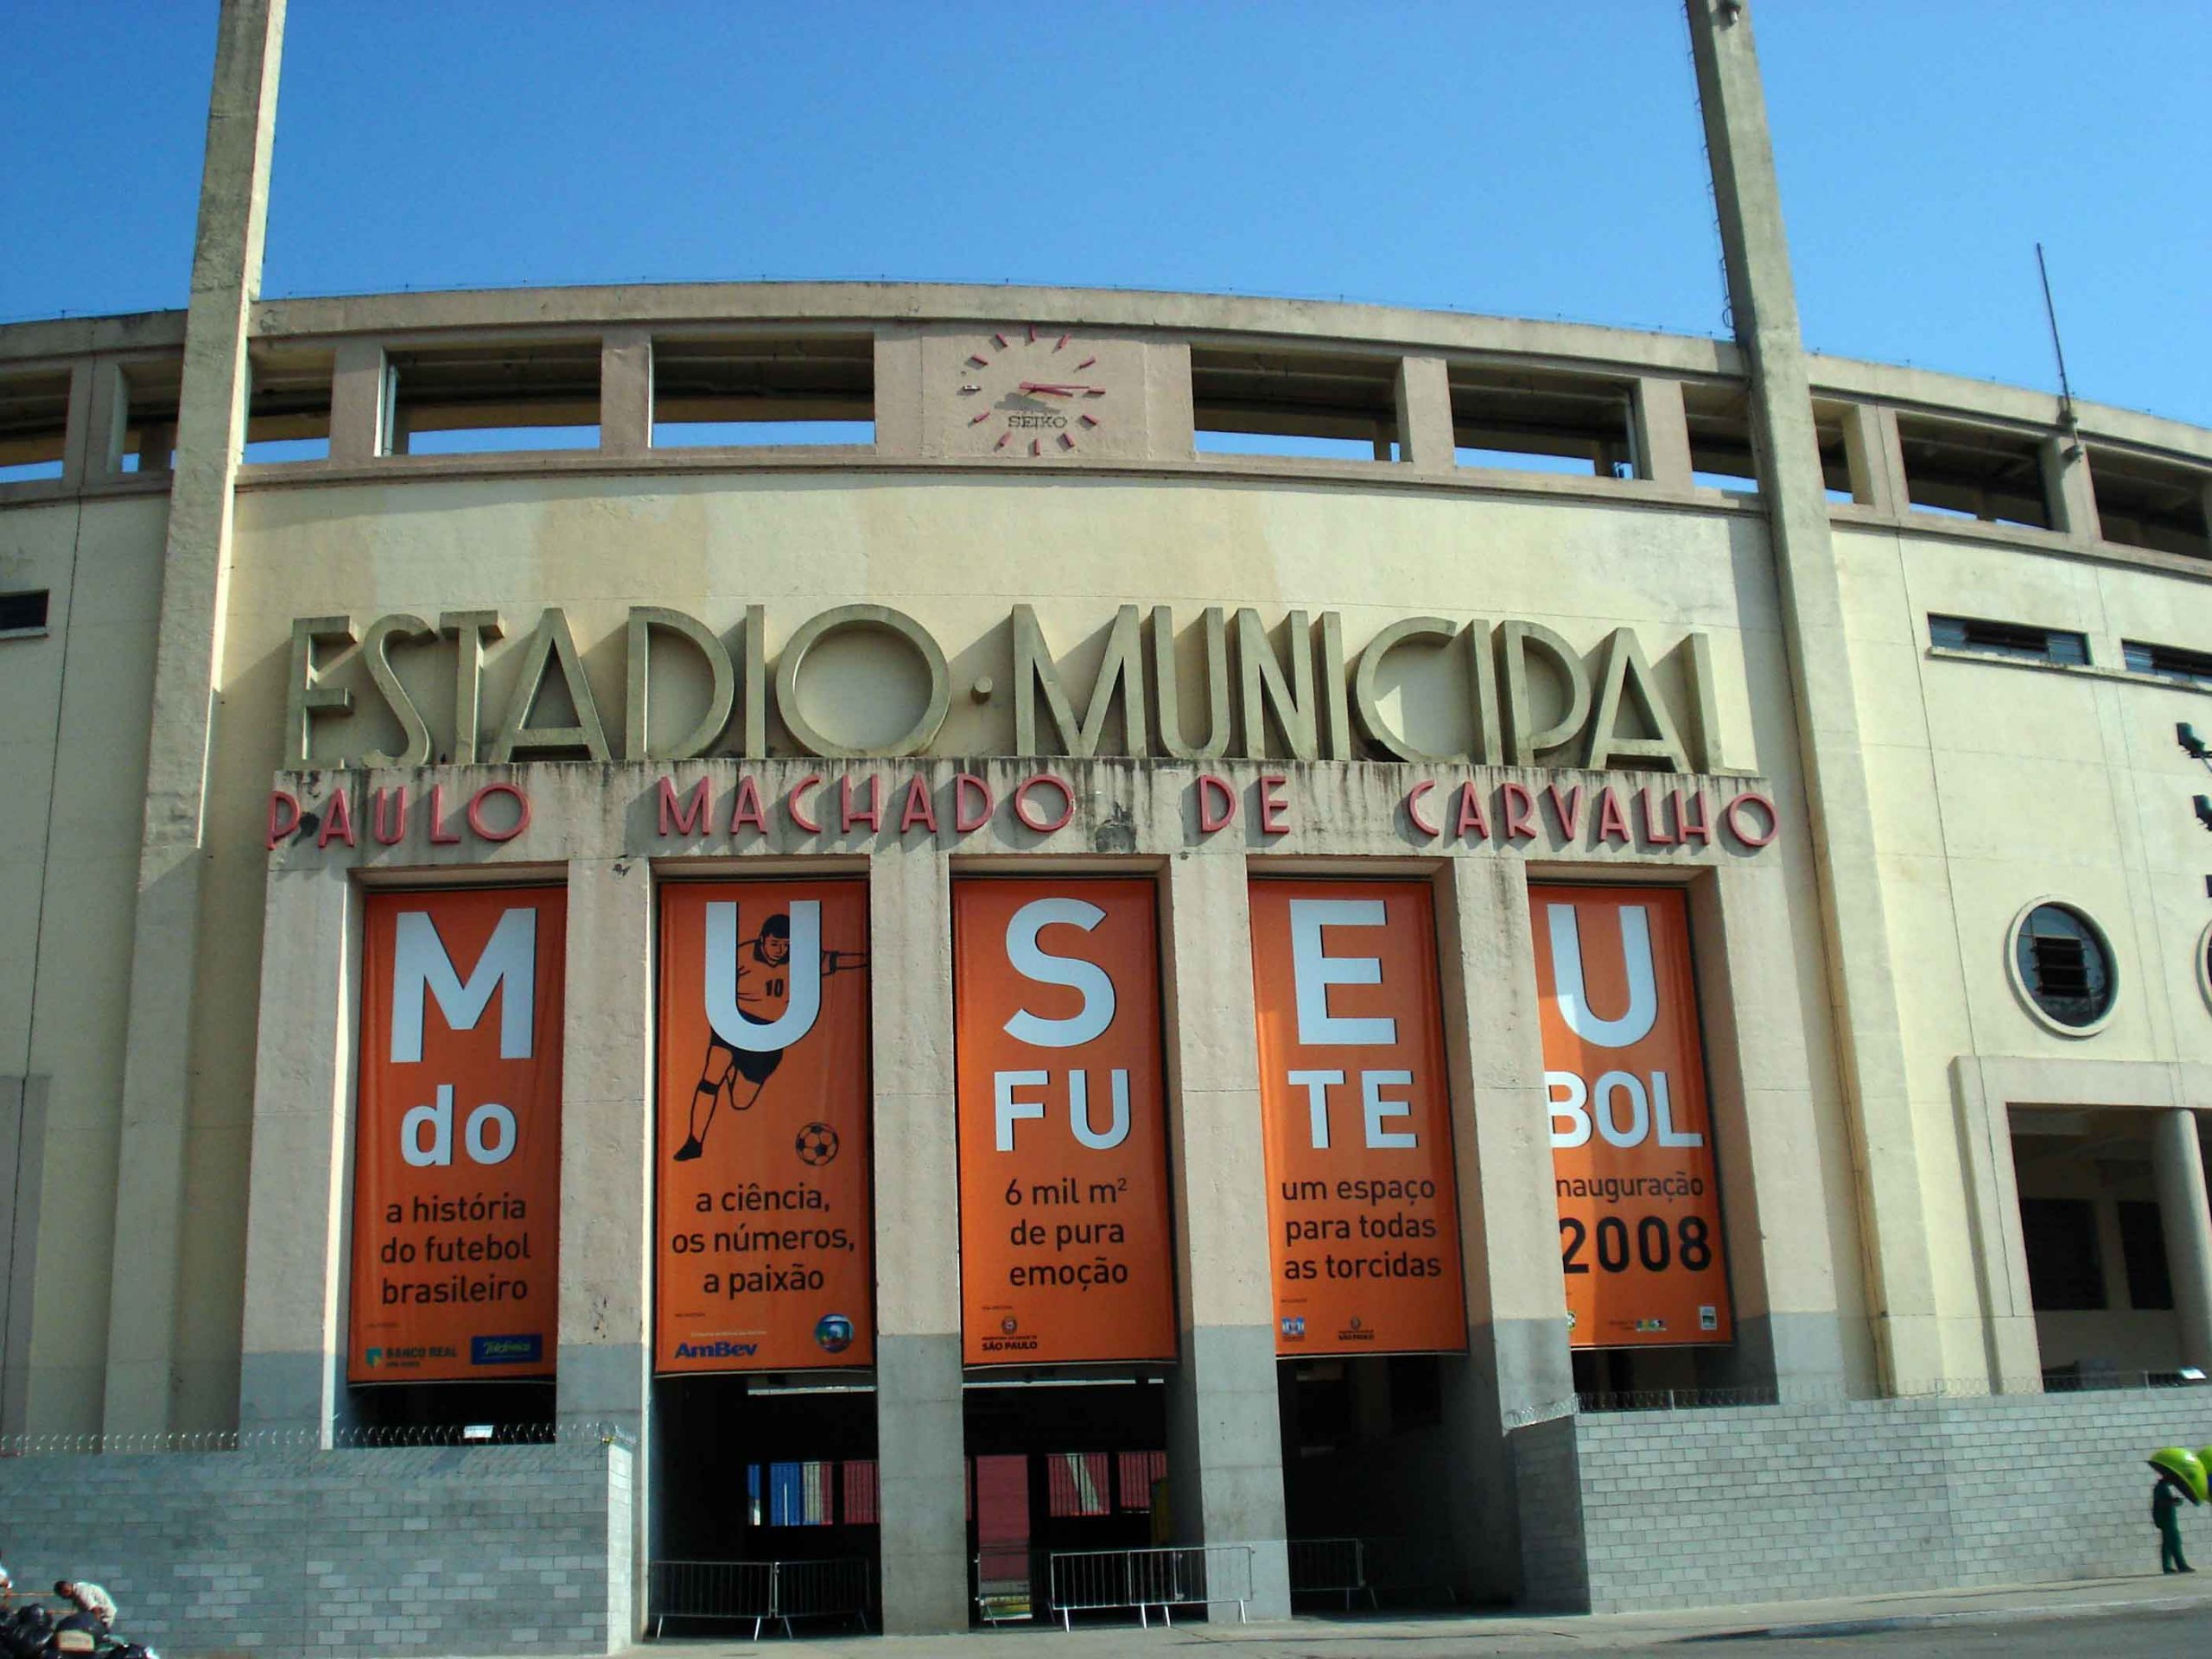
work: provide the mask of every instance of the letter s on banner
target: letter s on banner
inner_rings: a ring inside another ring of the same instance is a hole
[[[1173,1360],[1178,1346],[1170,1233],[1154,886],[1143,879],[969,878],[953,883],[963,1359],[968,1365]]]
[[[1467,1339],[1432,894],[1426,881],[1327,881],[1257,878],[1249,884],[1278,1355],[1464,1351]]]
[[[1685,896],[1679,888],[1533,887],[1530,892],[1562,1259],[1574,1347],[1717,1344],[1732,1340],[1732,1319]]]
[[[365,897],[347,1376],[354,1383],[550,1376],[557,1347],[561,1046],[566,894],[561,887],[369,893]]]

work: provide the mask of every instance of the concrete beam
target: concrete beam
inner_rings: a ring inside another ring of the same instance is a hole
[[[1445,1364],[1445,1432],[1453,1464],[1452,1485],[1465,1497],[1453,1510],[1452,1558],[1478,1599],[1512,1598],[1522,1590],[1522,1498],[1505,1422],[1513,1414],[1557,1407],[1573,1395],[1544,1070],[1540,1009],[1526,868],[1519,860],[1453,859],[1438,879],[1439,943],[1470,1341],[1468,1359]]]
[[[249,315],[260,281],[285,0],[225,0],[221,9],[185,344],[175,464],[170,494],[138,874],[122,1105],[122,1141],[115,1210],[114,1261],[135,1265],[115,1277],[111,1299],[103,1423],[109,1433],[156,1433],[173,1427],[182,1214],[194,1040],[206,806],[217,694],[221,685],[234,486],[249,397]]]
[[[1443,358],[1428,355],[1408,355],[1400,359],[1396,389],[1397,425],[1401,461],[1417,471],[1449,473],[1456,468],[1456,446],[1446,367]]]
[[[1254,1546],[1254,1613],[1264,1618],[1289,1616],[1289,1585],[1265,1172],[1246,866],[1243,858],[1226,854],[1181,856],[1169,862],[1166,880],[1166,998],[1173,1212],[1177,1241],[1182,1358],[1169,1382],[1167,1458],[1177,1542]]]
[[[325,1446],[340,1408],[346,1336],[342,1325],[347,1257],[349,1178],[361,909],[359,896],[342,868],[270,870],[266,881],[256,1059],[238,1411],[239,1427],[307,1431]]]
[[[950,877],[946,858],[931,849],[903,852],[893,848],[871,856],[869,875],[874,1145],[880,1159],[895,1160],[897,1178],[875,1184],[874,1250],[878,1283],[876,1391],[882,1614],[887,1634],[963,1631],[968,1625],[964,1450]]]
[[[1734,325],[1750,370],[1751,410],[1765,500],[1819,885],[1825,962],[1858,1172],[1867,1274],[1878,1346],[1893,1382],[1923,1382],[1948,1376],[1936,1314],[1933,1248],[1929,1236],[1875,833],[1869,771],[1859,726],[1841,590],[1760,79],[1748,11],[1736,0],[1686,0]]]

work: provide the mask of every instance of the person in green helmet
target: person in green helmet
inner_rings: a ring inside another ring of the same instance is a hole
[[[2162,1473],[2155,1484],[2151,1513],[2160,1535],[2160,1562],[2163,1573],[2193,1573],[2183,1551],[2177,1516],[2181,1499],[2174,1481]]]

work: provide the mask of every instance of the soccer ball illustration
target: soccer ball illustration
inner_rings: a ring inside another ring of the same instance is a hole
[[[835,1130],[824,1123],[812,1122],[803,1128],[795,1138],[796,1151],[802,1162],[812,1166],[826,1166],[836,1159],[840,1148],[839,1138]]]

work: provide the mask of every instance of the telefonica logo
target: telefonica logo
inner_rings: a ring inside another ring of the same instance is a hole
[[[474,1364],[499,1364],[537,1362],[543,1357],[543,1337],[536,1332],[527,1334],[473,1337],[471,1345],[471,1362]]]
[[[678,1343],[676,1351],[676,1357],[682,1359],[721,1358],[744,1358],[757,1356],[758,1343],[734,1343],[718,1340],[711,1343]]]

